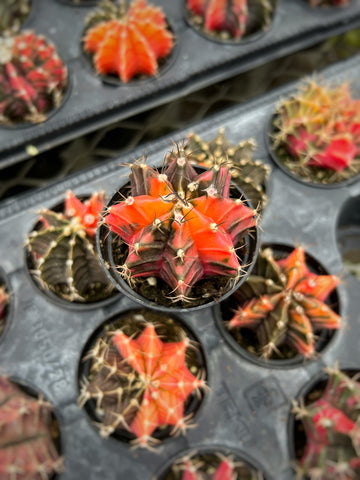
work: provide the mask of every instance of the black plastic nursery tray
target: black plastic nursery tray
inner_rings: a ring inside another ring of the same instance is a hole
[[[253,136],[258,144],[256,156],[273,167],[267,191],[270,199],[263,215],[261,240],[271,244],[301,245],[331,274],[341,274],[342,282],[338,289],[340,311],[346,326],[336,333],[318,358],[288,366],[251,360],[232,348],[216,322],[217,309],[206,308],[195,312],[173,314],[185,322],[200,340],[206,356],[208,382],[210,389],[193,421],[198,426],[188,431],[187,436],[171,437],[156,448],[157,453],[145,450],[132,450],[128,444],[113,438],[103,439],[85,411],[76,406],[79,393],[78,371],[82,352],[90,336],[104,321],[125,310],[141,308],[120,295],[106,305],[71,309],[56,305],[37,290],[26,271],[24,248],[25,235],[33,228],[39,207],[51,207],[63,200],[64,192],[70,187],[78,196],[102,189],[111,196],[129,169],[118,165],[142,155],[144,149],[139,149],[119,159],[72,177],[58,184],[4,204],[0,210],[1,265],[7,274],[11,288],[11,318],[0,344],[0,371],[27,382],[36,390],[42,392],[52,403],[59,419],[65,470],[60,476],[61,480],[88,479],[114,479],[149,480],[158,475],[169,460],[185,451],[204,447],[233,450],[262,470],[266,480],[290,480],[294,478],[290,452],[293,442],[288,433],[291,403],[308,382],[318,375],[325,366],[332,366],[337,360],[342,368],[360,370],[360,282],[344,268],[338,243],[343,244],[348,231],[354,235],[359,249],[360,210],[360,180],[348,186],[328,189],[303,185],[288,176],[273,164],[266,149],[265,134],[275,103],[294,89],[292,85],[196,125],[171,137],[153,143],[149,151],[149,164],[168,152],[171,140],[181,140],[191,130],[208,139],[214,137],[220,127],[224,126],[229,140],[234,143]],[[360,56],[325,70],[324,77],[335,81],[350,80],[356,97],[360,95]]]
[[[265,62],[315,44],[327,38],[360,25],[360,0],[352,0],[347,8],[310,8],[305,0],[279,0],[277,12],[270,30],[251,41],[251,37],[236,45],[221,43],[204,38],[185,22],[183,1],[156,0],[152,3],[162,6],[173,29],[176,39],[176,46],[168,61],[157,78],[131,81],[127,84],[114,86],[104,83],[93,71],[88,58],[82,53],[81,40],[84,30],[84,19],[94,7],[94,2],[85,2],[87,6],[74,6],[66,2],[51,0],[32,0],[32,11],[24,27],[45,35],[57,46],[59,54],[68,66],[70,83],[68,93],[62,106],[43,124],[11,128],[0,126],[0,167],[11,165],[38,151],[43,151],[70,139],[115,121],[125,118],[256,66]],[[35,146],[37,150],[26,148],[30,145]]]

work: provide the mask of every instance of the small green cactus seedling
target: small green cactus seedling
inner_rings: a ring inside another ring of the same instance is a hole
[[[130,312],[108,327],[106,332],[98,338],[93,347],[85,357],[90,362],[89,373],[82,380],[79,402],[81,407],[89,402],[94,404],[95,414],[101,435],[105,437],[114,433],[130,433],[133,445],[149,448],[159,442],[159,434],[184,433],[188,426],[188,421],[194,413],[186,409],[196,396],[200,400],[206,387],[197,347],[188,336],[184,329],[170,318],[150,311],[143,310]]]
[[[291,357],[300,354],[308,358],[314,356],[316,349],[316,335],[321,331],[327,329],[331,330],[340,328],[342,324],[341,317],[336,313],[325,302],[331,292],[339,284],[340,279],[333,275],[319,275],[309,270],[306,261],[305,250],[299,246],[291,252],[287,257],[276,260],[270,248],[260,250],[257,262],[253,273],[234,295],[237,304],[237,308],[227,326],[239,342],[252,353],[267,359],[282,357],[285,346],[286,356]],[[246,342],[244,336],[249,330],[254,333],[253,343]]]
[[[352,378],[335,368],[327,368],[328,379],[321,395],[317,395],[317,399],[305,404],[303,400],[298,405],[295,401],[293,410],[297,419],[302,421],[306,437],[306,443],[304,451],[299,459],[297,469],[297,479],[308,478],[312,480],[354,480],[360,478],[360,384],[358,380],[358,375]]]
[[[5,377],[0,377],[0,480],[46,480],[52,478],[54,474],[63,471],[63,460],[60,456],[57,448],[58,438],[58,427],[53,417],[51,405],[40,397],[34,398],[23,391]]]
[[[69,190],[66,195],[64,213],[60,213],[50,210],[42,210],[40,219],[41,227],[30,233],[27,239],[27,246],[31,254],[34,265],[33,276],[40,281],[40,285],[45,291],[50,290],[61,298],[71,302],[92,302],[102,300],[111,296],[115,290],[107,278],[101,266],[95,247],[95,232],[100,213],[104,204],[103,193],[94,193],[91,198],[82,202]]]
[[[256,142],[252,139],[245,140],[233,146],[226,138],[224,133],[224,129],[220,129],[218,135],[208,142],[204,141],[197,135],[193,133],[189,135],[186,149],[190,152],[192,163],[208,168],[212,168],[217,165],[227,163],[230,168],[231,177],[234,183],[238,185],[241,190],[246,196],[253,206],[257,208],[263,208],[267,201],[265,186],[271,171],[270,167],[259,160],[253,160],[253,153],[256,147]]]

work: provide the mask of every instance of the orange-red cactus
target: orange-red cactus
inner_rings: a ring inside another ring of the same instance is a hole
[[[249,277],[243,287],[244,293],[240,290],[236,295],[243,300],[228,325],[230,329],[250,329],[255,331],[259,344],[259,353],[266,358],[271,358],[284,345],[289,345],[294,351],[310,358],[315,352],[315,333],[323,329],[337,329],[341,327],[341,317],[330,308],[325,302],[329,295],[339,283],[340,279],[333,275],[318,275],[310,271],[306,263],[305,252],[303,248],[299,247],[292,251],[286,258],[276,261],[270,248],[260,252],[258,263],[255,267],[255,273]]]
[[[110,207],[104,219],[110,230],[117,234],[128,246],[128,253],[125,262],[118,266],[125,277],[134,280],[139,277],[155,276],[166,282],[174,291],[173,299],[186,301],[193,286],[201,279],[214,276],[222,276],[237,280],[241,276],[243,267],[236,251],[236,246],[248,231],[256,225],[254,211],[247,207],[243,201],[229,198],[230,174],[227,167],[219,166],[198,175],[191,165],[184,151],[180,151],[171,157],[162,174],[142,163],[135,163],[131,168],[131,195],[121,202]]]
[[[205,385],[203,380],[194,376],[187,368],[185,360],[185,353],[190,341],[186,339],[180,342],[164,343],[159,337],[153,324],[147,324],[138,338],[134,339],[130,338],[121,331],[117,331],[113,338],[113,342],[120,354],[131,366],[137,373],[143,388],[143,397],[135,417],[129,426],[129,430],[136,435],[139,445],[146,446],[153,441],[151,434],[159,427],[165,425],[170,425],[181,431],[185,431],[186,427],[184,416],[184,404],[191,393],[200,389]]]
[[[86,232],[91,238],[95,236],[96,227],[99,219],[99,216],[104,206],[104,197],[103,192],[96,192],[88,199],[82,202],[75,196],[71,190],[66,191],[65,204],[65,209],[64,213],[67,218],[77,219],[79,223]]]
[[[88,28],[84,38],[84,50],[93,55],[94,65],[98,74],[105,75],[110,74],[117,75],[125,84],[135,76],[140,74],[154,76],[158,70],[158,60],[169,55],[174,45],[173,37],[167,26],[165,15],[160,8],[147,4],[146,0],[134,0],[125,12],[122,6],[117,6],[108,0],[105,0],[88,20]]]

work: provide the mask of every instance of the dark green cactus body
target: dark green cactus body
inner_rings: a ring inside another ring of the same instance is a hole
[[[28,15],[30,11],[30,0],[1,0],[0,5],[0,36],[7,36],[12,34],[20,29],[21,25]]]

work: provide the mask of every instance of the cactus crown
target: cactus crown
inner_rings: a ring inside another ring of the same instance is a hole
[[[8,36],[13,34],[19,30],[22,23],[28,15],[30,11],[30,0],[2,0],[0,3],[0,36]]]
[[[181,458],[175,462],[170,471],[162,480],[263,480],[262,474],[247,465],[243,462],[238,460],[232,455],[226,455],[220,453],[192,453]]]
[[[191,152],[191,158],[194,163],[207,168],[212,168],[217,165],[227,163],[230,168],[231,177],[233,181],[241,190],[252,204],[258,208],[263,208],[268,200],[265,191],[265,184],[269,177],[270,173],[270,167],[259,160],[253,160],[253,153],[256,147],[255,139],[245,140],[236,145],[230,144],[226,138],[222,127],[216,137],[207,142],[202,140],[197,134],[190,134],[188,138],[187,151]]]
[[[189,19],[195,28],[201,28],[209,35],[222,40],[227,40],[231,39],[238,40],[247,35],[268,27],[274,10],[273,2],[269,0],[238,0],[187,0],[186,2],[189,15]]]
[[[27,246],[32,255],[35,270],[34,274],[39,280],[42,288],[52,291],[62,298],[71,302],[90,302],[105,299],[113,294],[113,287],[104,273],[95,249],[94,240],[95,230],[104,202],[103,193],[94,193],[91,198],[82,202],[69,190],[66,195],[64,214],[49,210],[41,211],[41,227],[30,233],[27,239]]]
[[[131,166],[131,184],[130,195],[122,201],[109,207],[103,220],[115,235],[115,243],[121,239],[125,248],[125,255],[115,260],[119,271],[139,293],[145,296],[155,295],[158,302],[203,303],[209,300],[209,292],[219,296],[226,292],[243,274],[245,267],[242,263],[240,255],[245,253],[237,248],[244,245],[244,235],[256,225],[255,212],[246,206],[242,200],[230,198],[230,172],[226,165],[218,165],[208,171],[198,174],[191,165],[189,156],[183,147],[179,146],[168,155],[164,168],[160,173],[142,162],[137,162]],[[198,282],[215,276],[206,288]],[[162,301],[159,297],[159,289],[164,292]],[[203,291],[196,291],[195,288],[203,286]],[[216,288],[210,286],[216,281]],[[148,292],[151,285],[155,287]],[[208,296],[204,298],[204,291]]]
[[[42,36],[30,31],[26,31],[15,36],[6,38],[0,36],[0,123],[12,124],[18,122],[28,122],[37,123],[45,121],[50,110],[59,106],[61,102],[67,86],[67,69],[57,54],[54,46]]]
[[[58,426],[53,417],[51,405],[40,397],[34,398],[23,391],[5,377],[0,377],[0,479],[7,480],[50,479],[56,473],[63,470],[63,460],[59,455],[57,445],[59,441]]]
[[[316,334],[324,329],[337,329],[341,327],[341,319],[325,302],[330,293],[339,283],[339,278],[333,275],[318,275],[310,271],[307,265],[304,248],[298,247],[287,257],[276,261],[270,247],[260,251],[253,273],[234,295],[238,306],[228,325],[238,342],[251,352],[266,359],[286,357],[292,357],[299,353],[309,358],[315,354],[316,340]],[[246,334],[249,330],[255,333],[254,344],[246,340]]]
[[[5,327],[6,317],[6,312],[9,300],[9,296],[6,290],[5,286],[4,286],[0,284],[0,336],[3,331]]]
[[[348,84],[344,83],[334,87],[321,85],[311,80],[304,85],[300,91],[287,100],[281,103],[274,120],[273,146],[280,160],[290,172],[306,181],[316,183],[333,183],[349,179],[360,172],[360,100],[352,99]]]
[[[305,476],[313,480],[348,480],[359,478],[360,474],[360,384],[358,380],[358,375],[352,378],[335,367],[326,369],[328,379],[322,392],[312,390],[312,400],[306,403],[302,400],[298,405],[295,401],[293,410],[297,419],[302,421],[306,438],[305,448],[300,457],[297,471],[299,480]],[[314,400],[315,393],[317,398]]]
[[[174,42],[164,14],[160,8],[147,4],[146,0],[134,0],[128,8],[124,2],[114,3],[109,0],[104,0],[94,12],[86,20],[87,29],[84,39],[84,50],[93,56],[93,60],[96,71],[102,75],[112,74],[118,76],[124,84],[137,75],[155,76],[158,71],[158,62],[169,55],[173,47]]]
[[[201,399],[206,385],[200,365],[203,361],[197,348],[185,331],[172,319],[149,311],[143,310],[128,313],[107,328],[103,335],[99,337],[85,359],[90,359],[89,376],[82,380],[81,394],[79,400],[81,407],[88,402],[95,402],[95,415],[99,422],[100,434],[105,437],[115,432],[130,432],[135,439],[132,443],[138,446],[149,448],[159,442],[159,436],[186,431],[188,422],[195,407]],[[192,412],[187,411],[190,405]]]

